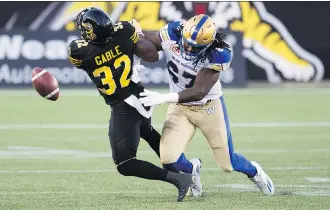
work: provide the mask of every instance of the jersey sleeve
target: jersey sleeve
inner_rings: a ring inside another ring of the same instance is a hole
[[[70,44],[68,48],[68,53],[69,61],[76,67],[82,69],[82,65],[83,61],[84,53],[82,49],[82,47],[84,47],[88,45],[88,44],[89,43],[84,40],[73,40]]]
[[[232,54],[230,50],[226,49],[217,49],[212,51],[212,55],[210,61],[210,63],[205,67],[216,71],[224,71],[228,69],[232,60]]]
[[[115,32],[120,33],[120,34],[124,39],[124,37],[128,39],[128,40],[134,44],[135,44],[139,41],[139,37],[135,30],[134,26],[132,26],[129,22],[125,21],[121,21],[114,25],[114,28]]]
[[[162,42],[168,41],[170,40],[178,42],[180,38],[181,37],[180,32],[180,28],[182,23],[179,21],[173,21],[164,26],[160,31],[160,37]]]

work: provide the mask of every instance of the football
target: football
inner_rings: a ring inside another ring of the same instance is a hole
[[[59,88],[58,83],[54,76],[49,72],[44,69],[37,67],[35,67],[32,72],[32,82],[33,86],[38,93],[43,97],[47,99],[52,101],[56,101],[59,97]]]

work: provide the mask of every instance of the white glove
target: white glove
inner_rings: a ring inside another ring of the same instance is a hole
[[[133,61],[133,66],[136,65],[140,65],[141,59],[141,58],[134,54],[133,55],[133,59],[134,63]]]
[[[134,27],[137,34],[142,34],[143,36],[142,28],[140,24],[137,20],[133,19],[130,21],[130,24]]]
[[[161,94],[157,92],[151,91],[145,89],[143,93],[142,91],[139,95],[143,97],[139,99],[141,103],[145,106],[152,106],[159,105],[165,103],[177,103],[179,98],[179,97],[178,93],[175,93]]]
[[[138,73],[145,69],[145,66],[143,65],[137,64],[139,65],[134,65],[133,67],[133,71],[137,71]]]

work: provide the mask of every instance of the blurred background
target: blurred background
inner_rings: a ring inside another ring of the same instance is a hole
[[[90,81],[85,73],[74,68],[67,59],[67,45],[71,40],[80,36],[75,27],[74,20],[77,14],[86,7],[97,6],[108,12],[114,21],[137,19],[145,31],[157,31],[170,21],[191,17],[197,14],[204,13],[209,15],[214,19],[219,31],[227,32],[227,41],[232,47],[234,57],[230,70],[222,73],[221,80],[225,86],[238,86],[242,87],[259,82],[266,84],[297,83],[313,83],[326,85],[326,81],[330,78],[330,61],[327,57],[330,53],[330,25],[324,22],[330,19],[330,2],[190,2],[186,2],[0,2],[0,9],[0,47],[0,87],[31,87],[31,72],[33,67],[37,66],[48,69],[58,80],[61,86],[83,86],[90,85]],[[145,63],[147,69],[141,72],[142,82],[148,86],[166,87],[168,75],[164,58],[160,52],[161,61],[154,63]]]

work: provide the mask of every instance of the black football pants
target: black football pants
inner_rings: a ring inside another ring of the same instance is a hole
[[[110,142],[112,150],[112,156],[115,163],[117,165],[124,162],[128,160],[136,157],[137,149],[140,141],[140,137],[146,140],[148,143],[156,153],[159,157],[159,152],[160,134],[152,127],[151,122],[151,118],[148,119],[144,117],[134,108],[124,102],[121,102],[117,104],[112,106],[111,116],[109,124],[109,133]]]

